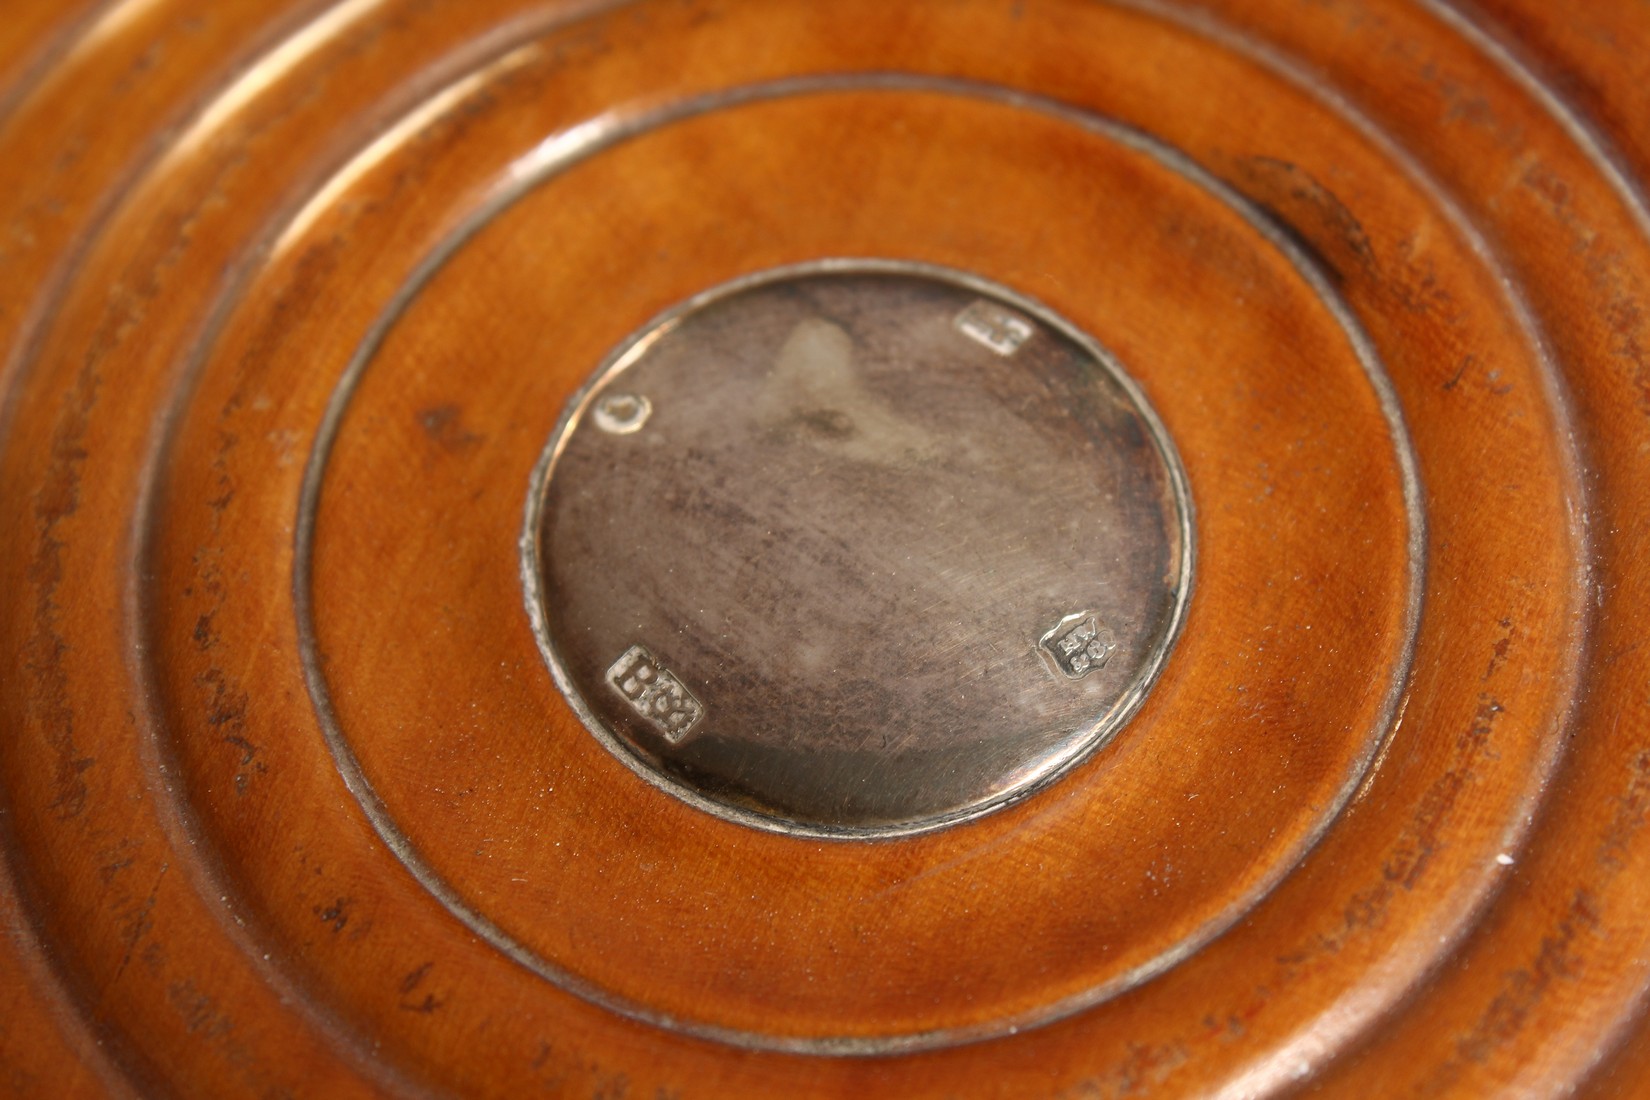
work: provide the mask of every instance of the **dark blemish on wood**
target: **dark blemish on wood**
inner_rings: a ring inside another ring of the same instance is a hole
[[[167,990],[167,999],[182,1019],[188,1032],[192,1035],[205,1032],[207,1037],[219,1037],[227,1031],[229,1021],[218,1012],[215,999],[199,990],[190,979],[182,979],[171,984]]]
[[[1304,168],[1289,161],[1268,157],[1248,157],[1237,164],[1242,187],[1282,232],[1338,285],[1342,285],[1351,268],[1373,273],[1376,267],[1373,247],[1360,221],[1335,193]]]
[[[1503,977],[1502,987],[1472,1030],[1455,1044],[1457,1057],[1467,1062],[1482,1065],[1500,1047],[1516,1037],[1524,1028],[1532,1011],[1538,1007],[1550,987],[1556,982],[1573,981],[1580,976],[1584,967],[1584,955],[1574,947],[1577,939],[1598,933],[1599,921],[1596,900],[1585,888],[1576,890],[1564,915],[1554,932],[1543,938],[1537,956],[1530,966],[1511,971]],[[1446,1080],[1454,1075],[1456,1066],[1447,1063],[1438,1071]]]
[[[1330,262],[1328,258],[1309,237],[1286,217],[1283,213],[1266,203],[1256,202],[1257,208],[1274,230],[1286,239],[1292,247],[1303,255],[1308,265],[1321,273],[1338,290],[1344,288],[1346,280],[1344,274],[1338,266]]]
[[[129,907],[121,917],[121,935],[124,947],[121,959],[109,984],[111,987],[117,983],[125,972],[139,945],[153,930],[152,912],[157,903],[160,887],[169,869],[169,863],[162,863],[153,883],[145,898],[134,907]]]
[[[1534,959],[1528,965],[1506,973],[1500,990],[1470,1032],[1456,1043],[1455,1057],[1437,1069],[1426,1092],[1442,1091],[1459,1078],[1462,1063],[1483,1064],[1499,1049],[1517,1039],[1553,984],[1574,982],[1584,978],[1586,952],[1576,946],[1578,939],[1599,937],[1604,924],[1596,893],[1585,886],[1577,886],[1557,926],[1542,938]],[[1593,856],[1602,874],[1594,886],[1598,890],[1626,869],[1625,854],[1650,818],[1650,750],[1640,750],[1630,762],[1626,790],[1617,797],[1612,821]]]
[[[1479,705],[1469,729],[1457,741],[1458,747],[1476,754],[1482,751],[1492,732],[1495,719],[1504,709],[1499,701],[1490,696],[1481,694],[1479,698]],[[1494,754],[1484,753],[1492,758]]]
[[[1476,371],[1480,365],[1475,356],[1469,354],[1465,356],[1455,374],[1441,387],[1447,392],[1454,392],[1470,371]],[[1497,370],[1489,370],[1484,376],[1483,383],[1485,390],[1493,396],[1504,396],[1512,392],[1514,386],[1510,383],[1501,381],[1501,372]]]
[[[1451,769],[1435,780],[1422,797],[1415,816],[1400,838],[1398,847],[1391,858],[1383,865],[1383,878],[1411,891],[1423,875],[1435,852],[1441,827],[1468,780],[1461,770]]]
[[[403,1010],[421,1014],[432,1014],[445,1004],[445,1000],[436,998],[431,994],[426,994],[420,1002],[415,1003],[401,1002],[398,1007]]]
[[[55,596],[64,574],[63,555],[66,543],[57,536],[60,525],[79,510],[81,469],[89,456],[83,444],[102,387],[97,365],[117,341],[118,328],[111,317],[106,317],[64,402],[51,440],[51,466],[46,470],[33,503],[37,545],[26,575],[35,590],[35,629],[27,644],[25,667],[33,674],[36,685],[38,725],[56,758],[50,808],[61,821],[77,817],[84,809],[88,789],[82,776],[94,765],[94,758],[81,753],[75,739],[74,716],[69,700],[64,657],[71,647],[57,629],[61,614]]]
[[[1503,617],[1498,624],[1504,633],[1492,646],[1491,657],[1481,680],[1488,681],[1504,662],[1510,649],[1511,639],[1511,620]]]
[[[203,652],[212,648],[218,642],[212,626],[212,622],[216,611],[199,615],[192,636],[198,650]]]
[[[578,1068],[569,1067],[567,1058],[558,1062],[554,1045],[550,1042],[541,1041],[537,1053],[529,1065],[543,1091],[558,1096],[570,1094],[569,1078],[571,1074],[578,1072]],[[582,1067],[587,1070],[591,1067]]]
[[[264,1097],[268,1100],[291,1100],[292,1092],[271,1078],[261,1066],[256,1051],[240,1038],[235,1020],[219,1006],[215,997],[197,987],[191,979],[184,978],[173,982],[166,989],[167,1002],[177,1012],[189,1034],[212,1044],[221,1058],[238,1073],[240,1077],[250,1088],[248,1094]]]
[[[400,986],[401,995],[410,995],[422,982],[434,965],[432,961],[427,961],[407,975],[403,980]]]
[[[1107,1073],[1086,1079],[1054,1094],[1056,1100],[1093,1100],[1150,1095],[1171,1078],[1174,1072],[1190,1060],[1186,1047],[1178,1043],[1148,1046],[1130,1042],[1128,1056]]]
[[[1627,866],[1625,858],[1633,838],[1650,821],[1650,750],[1640,750],[1632,759],[1628,768],[1629,781],[1626,790],[1617,797],[1611,823],[1599,845],[1595,858],[1603,869],[1617,874]]]
[[[243,754],[241,761],[242,766],[251,764],[259,751],[259,747],[242,737],[233,735],[222,738],[225,742],[242,750]]]
[[[254,775],[263,775],[268,773],[267,765],[261,760],[256,759],[261,748],[244,737],[236,735],[227,735],[222,740],[226,743],[240,750],[242,754],[238,770],[233,779],[237,795],[244,795],[249,788]]]
[[[1529,166],[1520,182],[1576,240],[1575,250],[1583,255],[1585,275],[1593,284],[1596,297],[1602,298],[1603,316],[1609,328],[1611,352],[1631,364],[1640,412],[1650,415],[1650,359],[1647,355],[1643,335],[1645,317],[1638,291],[1638,283],[1627,259],[1611,234],[1602,234],[1574,210],[1570,186],[1549,167],[1538,161]]]
[[[196,686],[209,694],[206,717],[207,726],[223,731],[221,741],[239,752],[240,756],[233,782],[237,795],[244,795],[250,787],[254,776],[268,773],[266,762],[257,759],[259,747],[244,736],[249,697],[245,691],[232,691],[223,672],[216,667],[196,677]],[[209,624],[216,612],[216,606],[213,611],[201,617],[197,622],[195,637],[198,649],[208,649],[216,643],[216,633]],[[212,588],[218,588],[217,581],[208,582]]]
[[[226,686],[223,674],[217,669],[213,669],[197,678],[197,683],[203,686],[210,686],[213,690],[206,717],[208,725],[214,727],[229,726],[236,730],[243,728],[249,698],[245,692],[236,692],[232,694]]]
[[[120,872],[132,866],[134,862],[134,857],[127,857],[104,865],[99,870],[99,878],[105,887],[111,886]]]
[[[81,777],[96,764],[96,759],[92,757],[60,758],[55,772],[56,796],[48,807],[57,812],[61,819],[67,819],[78,815],[83,808],[87,789]]]
[[[1490,754],[1488,746],[1496,719],[1505,710],[1496,698],[1483,694],[1468,729],[1457,738],[1450,768],[1437,778],[1422,797],[1416,811],[1396,841],[1382,868],[1382,881],[1374,887],[1353,896],[1344,907],[1340,926],[1330,933],[1318,935],[1296,950],[1277,957],[1288,981],[1326,958],[1332,958],[1356,937],[1383,924],[1395,893],[1412,890],[1420,883],[1440,845],[1441,833],[1460,795],[1472,777],[1477,762]]]
[[[1457,737],[1455,758],[1450,769],[1433,782],[1424,796],[1394,855],[1383,867],[1384,876],[1407,891],[1415,887],[1425,872],[1439,846],[1439,836],[1448,817],[1473,774],[1473,769],[1479,759],[1495,755],[1488,748],[1496,720],[1504,709],[1493,697],[1481,694],[1479,706],[1468,729]]]
[[[419,412],[418,421],[426,436],[445,451],[456,452],[468,449],[481,442],[484,437],[467,430],[461,424],[462,410],[455,404],[446,404]]]
[[[331,905],[325,907],[317,906],[311,910],[323,923],[330,924],[335,934],[341,932],[349,923],[350,915],[348,910],[354,899],[346,897],[337,898]]]
[[[204,501],[212,515],[212,529],[215,534],[221,530],[224,515],[235,498],[236,488],[234,480],[230,473],[229,457],[239,444],[240,438],[238,433],[222,429],[218,433],[218,445],[211,467],[217,492]],[[226,420],[240,409],[239,395],[235,395],[220,414],[220,422]]]

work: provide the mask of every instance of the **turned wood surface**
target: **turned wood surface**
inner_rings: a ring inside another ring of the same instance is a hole
[[[1650,200],[1650,5],[1635,0],[438,0],[2,0],[0,39],[0,1093],[23,1097],[560,1096],[636,1100],[742,1097],[1650,1097]],[[586,728],[555,685],[523,600],[522,523],[534,470],[569,400],[627,337],[706,289],[782,267],[848,257],[964,271],[1044,305],[1113,354],[1158,416],[1186,471],[1197,560],[1180,635],[1140,708],[1110,741],[1029,796],[959,825],[869,840],[792,835],[717,816],[643,780]]]

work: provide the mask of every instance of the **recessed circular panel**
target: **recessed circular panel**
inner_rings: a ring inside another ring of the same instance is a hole
[[[624,343],[571,406],[541,462],[530,503],[524,569],[545,652],[581,717],[627,764],[709,809],[759,824],[808,831],[910,831],[980,812],[1025,793],[1112,735],[1138,704],[1165,657],[1183,610],[1190,572],[1188,499],[1174,452],[1134,386],[1090,338],[1010,291],[951,271],[901,264],[841,260],[769,273],[703,294]]]

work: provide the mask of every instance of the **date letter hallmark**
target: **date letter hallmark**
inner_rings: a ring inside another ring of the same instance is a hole
[[[1030,322],[1000,306],[982,299],[974,302],[955,317],[954,325],[963,335],[983,345],[997,355],[1005,358],[1013,356],[1035,332]]]
[[[608,669],[607,678],[610,685],[629,702],[634,711],[655,728],[673,745],[681,743],[699,726],[704,716],[704,707],[673,674],[663,668],[643,646],[633,645]]]
[[[1041,638],[1040,645],[1057,670],[1070,679],[1079,679],[1105,666],[1117,649],[1116,636],[1093,611],[1066,615],[1056,626]]]

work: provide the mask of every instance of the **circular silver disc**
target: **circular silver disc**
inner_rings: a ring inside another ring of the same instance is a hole
[[[1177,457],[1137,389],[1105,352],[1049,311],[998,286],[945,269],[874,261],[829,261],[741,280],[687,302],[622,345],[570,405],[535,475],[523,548],[529,608],[556,679],[587,726],[637,772],[709,811],[763,827],[821,835],[907,833],[972,816],[1025,794],[1107,740],[1136,708],[1164,660],[1184,612],[1191,570],[1189,503]]]

